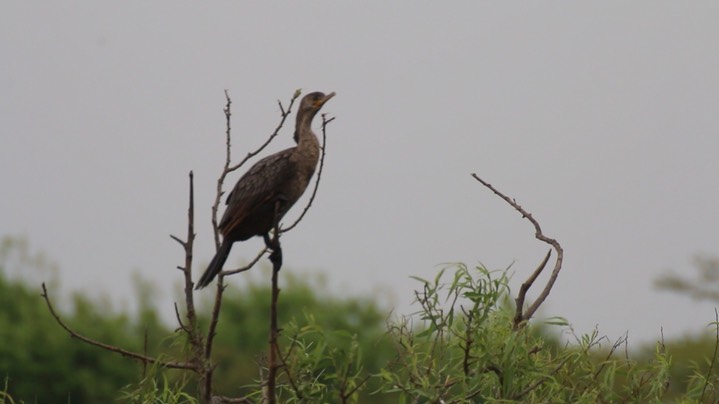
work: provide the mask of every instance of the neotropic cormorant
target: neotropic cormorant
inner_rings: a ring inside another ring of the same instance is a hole
[[[227,207],[218,226],[223,238],[222,244],[206,270],[197,283],[196,289],[200,289],[208,285],[221,270],[230,253],[233,243],[237,241],[244,241],[254,236],[263,236],[268,247],[272,248],[268,234],[305,191],[314,172],[319,156],[319,142],[311,127],[312,120],[324,104],[336,94],[333,92],[326,95],[320,92],[314,92],[303,97],[298,109],[294,136],[297,146],[283,150],[259,160],[240,178],[226,200]]]

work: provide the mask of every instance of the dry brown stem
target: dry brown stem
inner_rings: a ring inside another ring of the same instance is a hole
[[[130,351],[111,345],[100,342],[85,336],[75,331],[65,324],[55,310],[52,304],[44,282],[43,282],[41,295],[45,301],[50,312],[53,317],[60,326],[69,333],[71,337],[78,339],[90,345],[96,346],[108,351],[117,353],[123,356],[138,360],[145,364],[157,364],[163,367],[177,369],[184,369],[195,370],[193,363],[184,362],[166,361],[156,359],[156,358]]]
[[[522,214],[522,216],[531,222],[535,229],[535,238],[550,245],[556,251],[557,256],[553,270],[543,290],[534,302],[525,311],[524,304],[527,293],[537,278],[545,268],[551,254],[551,249],[547,254],[541,263],[527,280],[521,285],[516,302],[516,313],[513,321],[515,330],[521,328],[536,312],[548,296],[555,282],[562,267],[563,257],[563,250],[559,242],[552,238],[545,236],[542,231],[539,223],[532,215],[518,204],[515,200],[510,198],[482,179],[473,172],[472,176],[483,185],[488,188]]]

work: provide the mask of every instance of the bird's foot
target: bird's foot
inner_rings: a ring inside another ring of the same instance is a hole
[[[266,247],[272,250],[269,259],[273,264],[273,269],[278,270],[281,268],[283,259],[281,246],[278,238],[271,238],[268,234],[264,234],[263,237]]]
[[[279,271],[280,267],[281,269],[283,259],[282,254],[282,250],[281,250],[278,245],[277,248],[273,250],[271,254],[269,255],[269,259],[272,263],[274,269]]]

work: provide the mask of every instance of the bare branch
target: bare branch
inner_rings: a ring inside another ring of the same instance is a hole
[[[347,382],[347,374],[345,374],[342,383],[340,390],[340,397],[342,403],[347,403],[350,398],[354,394],[370,379],[371,375],[367,375],[358,383],[354,387],[348,391],[345,391],[346,386]],[[349,367],[346,371],[349,372]]]
[[[187,322],[183,323],[180,318],[179,311],[175,303],[175,309],[179,325],[181,330],[186,333],[189,344],[191,348],[189,361],[193,364],[193,368],[199,377],[198,383],[200,395],[205,401],[209,401],[211,394],[211,388],[212,368],[208,366],[206,361],[203,356],[204,351],[203,336],[199,329],[194,302],[192,274],[193,251],[195,235],[194,228],[194,176],[192,171],[189,172],[189,186],[186,241],[182,243],[185,254],[185,262],[182,268],[184,279],[184,283],[185,305]]]
[[[227,276],[232,275],[237,273],[244,272],[252,268],[261,258],[269,250],[266,247],[259,251],[259,252],[252,261],[251,261],[246,265],[242,267],[235,269],[231,270],[221,271],[220,275]]]
[[[291,114],[294,103],[301,94],[299,90],[295,91],[286,110],[282,106],[281,102],[278,101],[280,107],[281,115],[280,121],[274,130],[262,145],[253,151],[248,153],[238,164],[231,166],[231,100],[227,90],[225,90],[226,104],[224,111],[226,122],[226,155],[223,169],[217,181],[215,200],[211,208],[212,214],[212,220],[216,250],[221,246],[218,218],[217,220],[221,199],[224,194],[223,188],[225,179],[230,173],[240,168],[251,158],[263,151],[279,133],[289,115]]]
[[[628,338],[628,330],[624,335],[619,337],[614,343],[607,353],[606,357],[601,363],[601,364],[597,370],[594,375],[594,379],[597,380],[599,376],[605,367],[609,360],[614,354],[622,345],[627,346]]]
[[[218,276],[217,285],[217,290],[213,307],[209,329],[207,333],[205,352],[205,360],[210,360],[213,342],[216,333],[216,328],[218,323],[223,293],[226,287],[224,284],[224,276],[221,272]]]
[[[280,366],[277,358],[281,358],[278,343],[278,338],[280,333],[277,316],[277,306],[280,290],[278,284],[278,275],[282,265],[282,251],[280,241],[279,222],[280,202],[275,202],[274,221],[274,233],[271,242],[271,247],[273,251],[270,256],[270,260],[273,264],[272,273],[272,291],[270,317],[269,358],[267,388],[268,399],[269,404],[274,404],[276,401],[276,385],[277,371]],[[265,235],[266,243],[268,237]]]
[[[176,241],[184,248],[186,245],[186,243],[184,241],[173,235],[170,235],[171,238]]]
[[[714,326],[716,335],[715,336],[715,343],[714,350],[710,364],[706,374],[705,379],[704,385],[702,389],[702,393],[699,402],[704,402],[704,398],[706,393],[707,387],[716,362],[719,350],[719,313],[715,307],[715,321],[712,325]]]
[[[557,256],[553,270],[547,283],[540,294],[534,302],[519,318],[515,318],[514,325],[516,329],[523,323],[531,319],[544,301],[548,297],[561,269],[563,261],[563,250],[559,242],[544,235],[538,222],[532,215],[524,209],[513,199],[511,199],[499,191],[490,184],[473,173],[472,176],[483,185],[503,199],[531,222],[535,229],[535,238],[548,244],[557,252]],[[524,290],[520,290],[520,296],[518,296],[517,301],[524,302],[527,291],[536,278],[543,270],[545,265],[540,265],[527,282],[528,286]],[[518,305],[518,311],[522,307]]]
[[[545,268],[548,261],[551,256],[551,248],[543,260],[535,270],[531,276],[521,285],[516,301],[516,305],[514,321],[515,328],[522,323],[523,319],[523,314],[524,302],[526,298],[526,294],[529,289],[537,278]]]
[[[176,321],[177,320],[181,330],[188,333],[190,332],[186,325],[182,322],[181,315],[180,315],[177,303],[174,303],[174,309],[176,317]]]
[[[296,91],[291,99],[290,103],[287,110],[281,109],[281,118],[279,123],[275,129],[270,135],[264,143],[255,150],[251,152],[248,152],[246,156],[237,164],[228,168],[228,173],[236,170],[246,163],[249,159],[255,156],[264,150],[279,133],[285,122],[287,118],[290,114],[293,106],[296,100],[302,92]]]
[[[296,333],[291,339],[290,345],[284,357],[282,355],[278,355],[279,359],[281,363],[280,367],[283,368],[286,377],[292,389],[300,402],[304,399],[302,392],[299,389],[292,375],[288,365],[287,366],[287,361],[290,357],[294,349],[299,346],[298,342],[298,336]]]
[[[286,228],[281,229],[280,232],[283,233],[291,230],[298,225],[310,208],[316,196],[323,170],[325,156],[326,154],[326,126],[336,118],[334,117],[327,119],[325,113],[321,114],[323,120],[322,125],[322,142],[320,146],[321,152],[320,162],[312,194],[307,204],[300,215],[293,224]]]
[[[65,324],[56,312],[51,302],[44,282],[42,284],[42,295],[46,303],[51,314],[59,325],[73,337],[86,343],[103,349],[109,351],[117,353],[123,356],[138,360],[147,363],[157,364],[163,367],[177,369],[197,370],[193,364],[184,362],[163,361],[152,357],[125,350],[124,349],[97,341],[78,333]]]
[[[229,172],[229,167],[231,160],[231,99],[227,90],[225,90],[226,105],[223,110],[226,121],[226,152],[225,161],[222,172],[217,182],[217,186],[216,197],[211,209],[212,213],[212,223],[216,249],[220,248],[219,230],[217,218],[217,214],[222,196],[224,194],[223,187],[224,179]]]
[[[190,330],[196,330],[196,316],[194,304],[193,290],[192,273],[193,247],[195,235],[194,230],[194,180],[193,171],[189,172],[189,187],[188,218],[187,241],[182,244],[185,250],[185,264],[183,270],[184,274],[185,288],[184,288],[187,313],[186,313],[189,323]],[[197,338],[196,335],[191,334],[190,338]]]
[[[533,383],[528,386],[524,389],[516,394],[511,398],[514,400],[518,400],[525,395],[537,388],[548,380],[554,377],[554,375],[562,369],[565,365],[572,357],[571,355],[567,355],[554,369],[547,374],[538,379]]]

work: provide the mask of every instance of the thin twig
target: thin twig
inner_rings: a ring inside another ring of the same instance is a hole
[[[287,361],[291,355],[295,347],[300,346],[297,342],[298,335],[297,334],[290,340],[292,341],[289,348],[288,348],[285,356],[278,355],[281,362],[281,368],[283,368],[286,377],[298,400],[302,402],[304,398],[302,393],[298,387],[292,375],[288,365]]]
[[[345,380],[343,380],[343,386],[340,393],[342,403],[346,403],[349,398],[354,394],[368,381],[371,376],[372,375],[366,375],[361,382],[357,383],[352,389],[346,392],[344,392],[344,387],[346,383],[346,376],[348,375],[345,375]],[[349,368],[348,371],[349,373]]]
[[[231,160],[231,106],[232,102],[227,89],[225,91],[226,105],[223,110],[226,121],[226,144],[225,151],[226,153],[225,160],[222,172],[217,182],[216,198],[212,206],[212,223],[216,249],[220,248],[219,227],[217,219],[217,214],[222,196],[225,192],[222,190],[225,178],[229,172],[229,167]]]
[[[554,248],[557,253],[557,256],[553,270],[543,290],[534,302],[519,318],[515,318],[514,327],[518,328],[524,323],[533,317],[533,316],[548,296],[557,278],[562,266],[563,260],[563,250],[559,242],[544,235],[538,222],[533,216],[519,205],[515,200],[511,199],[499,191],[490,184],[473,173],[472,176],[478,181],[497,195],[503,199],[531,222],[535,229],[535,238],[548,244]],[[520,290],[520,296],[517,297],[518,302],[521,296],[521,302],[524,302],[529,286],[523,291]],[[535,280],[544,267],[541,264],[532,276]]]
[[[269,256],[273,265],[272,272],[272,289],[270,317],[269,359],[267,384],[269,403],[274,404],[276,401],[276,385],[277,371],[279,367],[278,358],[280,356],[278,342],[279,330],[277,318],[277,304],[280,291],[278,284],[278,275],[282,265],[282,251],[280,241],[279,222],[280,202],[275,202],[274,221],[274,232],[272,242],[273,253]]]
[[[471,347],[473,343],[472,323],[474,319],[475,310],[469,312],[465,311],[464,307],[460,306],[461,309],[464,315],[463,319],[465,324],[465,336],[459,337],[464,343],[463,348],[460,343],[460,345],[463,351],[463,371],[465,377],[469,377],[470,373],[470,362],[472,358],[471,353]],[[475,309],[479,304],[475,303]]]
[[[551,371],[534,382],[521,391],[516,394],[512,397],[512,400],[518,400],[522,397],[538,387],[554,376],[572,357],[571,355],[568,355]]]
[[[322,142],[320,146],[321,152],[319,166],[312,194],[308,202],[300,215],[293,224],[286,228],[279,230],[283,233],[291,230],[298,225],[312,205],[317,193],[324,165],[324,161],[326,153],[326,126],[336,118],[334,117],[327,119],[325,113],[321,114],[323,122],[322,123]]]
[[[184,275],[185,285],[184,289],[187,313],[186,314],[189,324],[188,323],[189,330],[192,330],[191,337],[196,340],[190,341],[196,344],[200,341],[197,340],[198,335],[195,334],[197,321],[194,303],[192,274],[193,246],[195,237],[194,228],[194,180],[193,171],[189,172],[189,191],[188,214],[187,241],[182,244],[185,250],[185,264],[183,269]]]
[[[598,377],[618,348],[627,343],[628,339],[628,330],[624,335],[619,337],[614,343],[607,354],[604,360],[601,364],[593,376],[596,381]]]
[[[562,359],[554,369],[544,376],[528,386],[524,389],[516,394],[511,398],[514,400],[518,400],[522,397],[540,386],[548,380],[554,377],[555,374],[559,372],[573,356],[572,355],[568,355]],[[601,340],[607,337],[602,337],[595,341],[591,340],[583,350],[583,355],[586,355],[592,347],[599,345]],[[628,337],[628,333],[624,338],[619,338],[615,345],[619,344],[626,343]],[[571,367],[566,371],[570,373],[573,371]]]
[[[178,322],[181,330],[182,330],[187,333],[189,333],[189,329],[186,327],[181,318],[181,315],[180,315],[177,303],[175,301],[174,305],[174,309],[176,317],[176,319]]]
[[[283,127],[287,117],[291,114],[292,107],[294,103],[301,93],[298,89],[294,94],[286,111],[283,109],[281,109],[281,119],[279,123],[275,129],[265,142],[255,150],[247,153],[245,157],[237,164],[228,168],[228,173],[232,172],[236,170],[242,166],[250,159],[258,154],[267,147],[276,136],[278,136],[280,129]]]
[[[226,105],[223,111],[226,123],[225,140],[225,160],[222,171],[217,181],[215,200],[211,209],[212,214],[211,219],[213,227],[213,234],[217,251],[220,247],[220,234],[217,216],[218,210],[223,193],[224,195],[223,186],[225,178],[228,174],[231,161],[231,107],[232,101],[228,91],[229,90],[225,90]],[[214,338],[216,335],[216,328],[218,324],[223,292],[225,288],[223,280],[224,276],[220,273],[217,280],[217,289],[210,319],[210,324],[205,338],[204,359],[206,363],[210,362]],[[208,365],[208,371],[210,374],[210,379],[214,368]]]
[[[65,324],[56,312],[52,304],[47,291],[45,283],[43,282],[41,295],[45,300],[51,314],[59,325],[73,337],[91,345],[96,346],[105,350],[117,353],[121,355],[147,363],[155,364],[167,368],[196,370],[195,366],[192,363],[182,362],[162,361],[152,357],[125,350],[124,349],[97,341],[78,333]]]
[[[220,273],[224,276],[227,276],[246,271],[252,268],[261,258],[268,250],[266,247],[259,251],[259,252],[252,261],[242,267],[236,269],[223,271]]]
[[[716,331],[714,351],[712,357],[709,368],[706,375],[704,384],[699,402],[704,402],[704,398],[711,374],[713,370],[715,363],[717,359],[717,355],[719,351],[719,313],[715,307],[715,319],[714,326]]]
[[[177,237],[173,235],[170,235],[171,238],[176,241],[184,248],[186,246],[186,242]]]
[[[215,238],[216,249],[220,248],[219,227],[217,216],[221,199],[224,194],[223,188],[225,179],[227,175],[241,167],[251,158],[262,152],[279,133],[289,115],[291,114],[292,108],[296,100],[301,94],[300,90],[295,91],[287,109],[282,108],[282,104],[278,101],[281,112],[281,118],[279,123],[275,129],[263,144],[253,151],[248,153],[240,162],[230,167],[231,161],[231,100],[226,89],[225,94],[227,102],[224,111],[226,119],[226,157],[222,172],[217,181],[215,200],[212,207],[212,221]]]
[[[203,337],[199,330],[194,301],[192,274],[192,270],[194,239],[196,235],[194,231],[194,175],[192,171],[189,172],[189,186],[186,241],[180,243],[184,249],[185,255],[185,262],[183,267],[185,303],[187,323],[180,321],[178,312],[178,321],[182,330],[186,333],[191,349],[190,359],[199,377],[198,381],[200,394],[205,401],[209,401],[211,396],[211,372],[206,371],[209,367],[206,362],[204,355]],[[175,239],[179,242],[179,238],[173,237]]]
[[[215,299],[209,327],[207,334],[205,352],[205,359],[210,360],[214,338],[216,335],[216,329],[219,319],[219,314],[222,302],[222,296],[226,287],[224,284],[224,276],[221,272],[218,276],[217,285],[217,290],[215,295]]]
[[[544,269],[551,255],[552,250],[550,249],[545,257],[532,274],[521,286],[516,300],[516,304],[514,322],[514,328],[516,329],[524,320],[523,310],[527,292],[530,289],[534,282]]]

